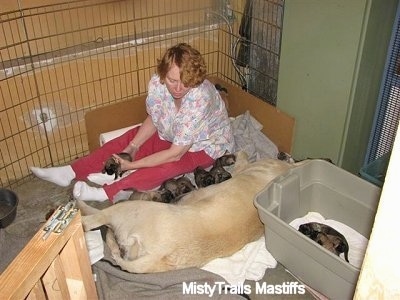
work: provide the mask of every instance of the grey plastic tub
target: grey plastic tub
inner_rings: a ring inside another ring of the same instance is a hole
[[[331,299],[352,299],[360,270],[322,247],[289,225],[294,219],[304,217],[309,211],[318,212],[327,219],[332,219],[345,224],[349,226],[367,238],[369,238],[380,195],[381,189],[375,185],[332,164],[323,160],[310,160],[299,166],[292,169],[286,174],[277,178],[269,184],[255,197],[255,203],[260,217],[265,226],[266,247],[273,256],[292,273],[307,285],[320,292]]]

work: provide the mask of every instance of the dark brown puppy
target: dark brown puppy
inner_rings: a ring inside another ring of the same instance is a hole
[[[236,161],[236,156],[233,154],[226,154],[220,157],[221,158],[216,159],[213,165],[214,166],[221,166],[221,167],[233,165]]]
[[[205,187],[214,184],[220,183],[231,178],[231,174],[222,167],[227,166],[234,164],[236,162],[236,158],[234,154],[227,154],[222,156],[215,161],[211,170],[207,172],[203,167],[198,167],[194,170],[194,174],[195,182],[198,188]]]
[[[183,175],[177,179],[173,178],[163,182],[159,189],[154,191],[142,192],[134,191],[132,195],[130,196],[129,200],[144,200],[157,202],[168,203],[174,203],[178,201],[182,197],[189,192],[194,190],[197,188],[191,183],[190,179]]]
[[[120,163],[113,157],[110,157],[105,163],[102,172],[103,174],[106,173],[109,175],[111,175],[115,174],[114,180],[118,178],[118,175],[120,178],[125,171],[123,171],[122,172]],[[132,157],[128,153],[122,152],[117,154],[119,155],[118,156],[125,160],[132,161]]]
[[[192,183],[189,178],[188,178],[184,175],[176,179],[170,179],[164,182],[160,187],[159,191],[163,194],[170,192],[172,196],[172,197],[168,199],[168,202],[164,201],[164,203],[175,203],[180,200],[183,196],[192,191],[196,189],[196,188]]]
[[[215,184],[215,179],[212,174],[211,174],[203,168],[199,166],[193,172],[195,180],[195,182],[198,188],[200,188],[207,187],[207,186]]]
[[[345,237],[340,233],[331,227],[327,225],[321,223],[315,222],[311,222],[300,225],[298,230],[302,233],[333,253],[339,256],[341,252],[344,253],[345,261],[349,262],[348,258],[349,246],[347,241]]]
[[[209,172],[212,176],[214,178],[214,182],[215,184],[220,183],[231,178],[232,178],[231,174],[227,171],[221,166],[214,166]]]
[[[173,199],[174,198],[172,194],[169,190],[165,190],[159,191],[161,190],[149,191],[145,191],[141,192],[139,191],[133,190],[133,192],[127,200],[131,201],[141,200],[144,201],[148,201],[166,203],[170,203]]]
[[[189,179],[184,175],[176,179],[174,178],[164,181],[157,191],[142,192],[134,191],[128,200],[143,200],[167,203],[176,203],[186,194],[196,189],[196,188]],[[206,186],[222,182],[232,177],[230,173],[225,170],[222,166],[228,166],[234,164],[236,161],[236,156],[233,154],[228,154],[221,157],[216,160],[212,169],[208,172],[201,167],[197,167],[194,171],[195,182],[198,188],[206,187]]]
[[[170,191],[174,197],[176,197],[194,190],[196,188],[192,183],[189,178],[185,177],[186,176],[182,176],[176,179],[171,179],[167,180],[160,186],[160,190],[161,190],[165,189]]]

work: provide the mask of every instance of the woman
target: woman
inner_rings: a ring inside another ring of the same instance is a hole
[[[74,198],[81,200],[102,201],[109,199],[113,201],[120,198],[124,189],[149,190],[158,186],[164,181],[182,174],[191,172],[198,166],[205,168],[211,166],[215,159],[228,152],[232,152],[234,141],[229,119],[224,103],[219,94],[212,83],[205,79],[207,71],[204,60],[199,52],[187,44],[181,43],[168,49],[162,58],[158,61],[157,72],[151,79],[148,86],[148,95],[146,101],[147,117],[140,126],[130,130],[121,136],[110,141],[88,155],[67,166],[48,168],[40,168],[32,167],[31,171],[38,177],[62,186],[68,186],[74,179],[78,180],[73,189]],[[136,170],[120,180],[101,188],[91,187],[84,182],[90,173],[101,172],[105,161],[112,155],[120,162],[122,170]],[[120,158],[115,153],[126,152],[131,154],[133,161],[129,162]]]

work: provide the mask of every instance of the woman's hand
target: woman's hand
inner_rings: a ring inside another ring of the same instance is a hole
[[[121,152],[124,152],[130,154],[132,158],[132,160],[134,160],[136,152],[137,152],[139,148],[137,148],[139,147],[131,143]]]
[[[132,158],[133,161],[135,157],[135,155],[139,149],[140,145],[141,145],[146,141],[156,132],[156,128],[153,123],[151,117],[148,115],[140,127],[136,135],[133,140],[130,141],[130,142],[122,152],[125,152],[130,154]]]
[[[116,162],[120,164],[121,168],[121,171],[131,170],[133,169],[131,165],[133,163],[129,161],[121,158],[119,155],[115,154],[114,154],[112,155]]]

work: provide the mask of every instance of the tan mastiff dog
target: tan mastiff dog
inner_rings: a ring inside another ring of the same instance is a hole
[[[271,180],[287,171],[292,165],[276,159],[266,159],[248,164],[247,157],[244,152],[239,152],[231,179],[224,182],[194,191],[185,196],[176,204],[168,204],[164,203],[138,200],[121,202],[102,210],[97,210],[81,202],[77,203],[83,214],[83,227],[87,231],[106,224],[110,229],[105,242],[110,246],[113,257],[118,265],[124,270],[134,273],[143,273],[160,272],[191,267],[200,267],[216,258],[229,256],[241,249],[245,245],[260,238],[264,229],[253,202],[255,197]]]

